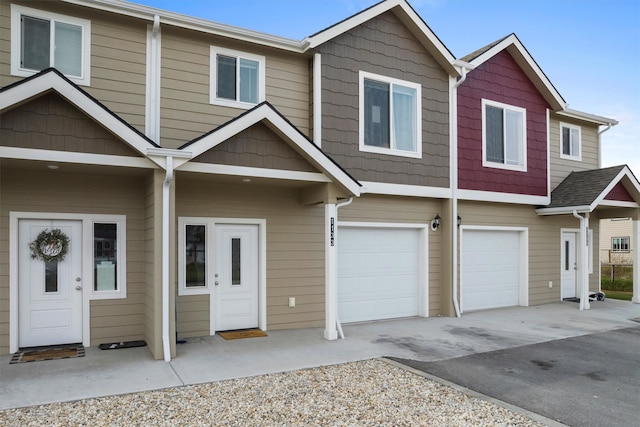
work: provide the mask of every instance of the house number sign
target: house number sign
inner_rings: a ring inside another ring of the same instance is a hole
[[[330,224],[330,244],[333,248],[334,244],[334,217],[331,217]]]

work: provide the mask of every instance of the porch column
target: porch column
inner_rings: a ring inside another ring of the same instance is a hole
[[[338,301],[337,288],[337,246],[335,246],[337,230],[337,210],[335,201],[332,203],[326,203],[325,206],[325,325],[324,338],[328,340],[335,340],[338,338],[337,325]]]
[[[635,303],[640,304],[640,219],[633,219],[633,233],[631,237],[631,241],[633,253],[633,293],[632,302]]]

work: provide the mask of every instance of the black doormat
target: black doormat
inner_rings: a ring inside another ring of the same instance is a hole
[[[564,298],[563,301],[575,302],[578,303],[580,302],[580,298],[576,298],[575,297],[571,298]]]
[[[67,345],[61,345],[24,348],[15,353],[11,359],[10,364],[33,362],[39,361],[61,359],[83,357],[85,356],[85,350],[82,344],[69,344]]]

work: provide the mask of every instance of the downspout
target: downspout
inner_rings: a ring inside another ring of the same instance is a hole
[[[587,218],[578,215],[577,211],[573,209],[572,215],[580,221],[580,261],[579,265],[581,293],[580,298],[580,310],[590,309],[588,290],[588,251],[586,248],[588,235],[586,228],[588,227],[587,222]]]
[[[345,339],[345,338],[341,323],[339,319],[339,315],[336,311],[336,325],[338,333],[340,339]],[[341,203],[336,204],[336,224],[338,221],[338,209],[341,207],[350,205],[353,201],[353,196],[346,201]],[[336,231],[336,244],[339,244],[339,233]],[[337,226],[336,230],[338,230]]]
[[[461,65],[461,70],[462,74],[460,79],[454,83],[451,90],[452,96],[451,102],[452,108],[451,121],[453,122],[452,129],[452,147],[451,151],[452,161],[452,169],[451,173],[452,187],[452,214],[451,218],[452,224],[452,290],[452,300],[456,316],[461,318],[458,296],[458,228],[457,222],[458,214],[458,199],[457,195],[458,183],[458,155],[457,138],[458,134],[457,127],[457,88],[466,80],[467,74],[467,65]]]
[[[170,220],[170,189],[174,174],[173,165],[173,156],[166,156],[166,175],[163,183],[162,206],[162,288],[162,335],[164,359],[167,362],[171,361],[170,332],[170,304],[169,281],[169,267],[170,263],[169,250]]]
[[[598,132],[598,168],[602,168],[602,150],[601,135],[611,129],[613,125],[612,123],[608,123],[606,128]]]

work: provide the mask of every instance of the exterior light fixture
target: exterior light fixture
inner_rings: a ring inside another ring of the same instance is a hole
[[[457,217],[457,226],[460,227],[462,222],[462,218],[459,214]]]
[[[441,222],[441,218],[438,213],[436,215],[431,222],[431,229],[432,231],[436,231],[439,227]]]

